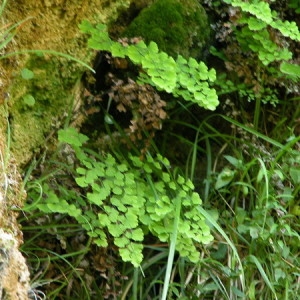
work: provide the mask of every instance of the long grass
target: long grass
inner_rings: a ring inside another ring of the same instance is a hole
[[[195,180],[202,161],[205,156],[206,179],[201,183],[203,199],[208,209],[216,205],[220,215],[217,222],[208,214],[209,210],[200,208],[201,212],[211,224],[212,229],[219,234],[219,239],[226,241],[233,255],[228,255],[228,265],[235,268],[240,268],[239,283],[233,278],[228,281],[211,272],[211,278],[214,282],[213,286],[218,287],[219,293],[215,291],[215,299],[278,299],[290,297],[296,299],[297,292],[291,292],[287,279],[283,284],[276,284],[276,272],[280,272],[273,265],[280,264],[283,258],[278,254],[278,261],[268,260],[270,241],[264,237],[269,235],[265,232],[270,230],[270,221],[277,223],[274,227],[282,223],[292,232],[285,237],[279,230],[272,237],[272,244],[281,243],[283,238],[284,243],[292,243],[286,248],[292,251],[296,250],[293,246],[299,238],[297,227],[293,220],[296,216],[286,214],[285,221],[272,217],[272,207],[277,206],[284,214],[285,208],[277,202],[278,197],[274,180],[274,174],[280,173],[285,162],[290,157],[296,157],[300,154],[297,148],[300,137],[290,138],[287,143],[267,135],[224,115],[219,116],[228,122],[228,128],[232,125],[241,130],[250,137],[248,142],[234,135],[225,134],[214,127],[212,120],[216,115],[193,124],[186,124],[182,121],[171,120],[173,127],[184,126],[195,133],[194,142],[178,134],[173,134],[173,138],[186,145],[191,149],[186,162],[186,174]],[[214,190],[214,186],[217,175],[225,165],[222,156],[226,153],[236,156],[242,163],[240,168],[235,171],[238,176],[227,186],[220,190]],[[297,251],[289,258],[298,262],[290,266],[290,271],[283,271],[282,276],[290,279],[298,291],[297,271],[299,274],[299,262]],[[240,219],[239,215],[241,211],[247,215],[246,209],[250,209],[249,218],[252,212],[261,222],[257,229],[251,226],[251,221],[246,221],[237,228],[231,224]],[[262,243],[260,250],[265,249],[264,256],[260,257],[258,252],[253,251],[257,246],[257,242]],[[289,174],[285,171],[282,175],[293,184]],[[242,153],[245,144],[250,155]],[[241,228],[249,232],[250,237],[242,233]],[[222,212],[222,201],[228,209]],[[256,153],[256,157],[250,157],[252,151]],[[205,295],[200,295],[198,299],[206,299]],[[262,285],[263,290],[258,290],[257,285]],[[251,140],[255,140],[259,147],[254,144]],[[291,273],[295,267],[297,273]],[[259,230],[263,231],[261,238]],[[259,207],[261,211],[258,218]],[[273,259],[276,258],[271,251]],[[261,144],[262,150],[258,150]]]
[[[186,176],[197,182],[196,188],[202,194],[204,206],[198,208],[214,234],[215,240],[208,246],[199,246],[202,259],[196,266],[185,259],[177,257],[175,250],[177,226],[175,217],[173,234],[169,245],[145,246],[145,260],[140,269],[124,265],[122,273],[128,277],[128,281],[123,282],[121,299],[165,299],[172,297],[183,299],[295,299],[299,289],[297,278],[300,266],[295,243],[299,238],[297,227],[293,222],[296,216],[286,213],[290,209],[284,207],[274,185],[274,176],[279,172],[279,168],[289,161],[287,157],[296,157],[299,153],[296,146],[300,138],[294,138],[285,143],[279,142],[274,138],[261,133],[237,121],[222,115],[213,115],[200,122],[192,124],[174,120],[170,120],[173,126],[185,126],[195,135],[192,140],[179,134],[172,134],[173,141],[178,141],[178,145],[183,144],[186,151],[186,160],[180,164]],[[223,132],[214,127],[214,118],[221,118],[228,122],[228,126],[233,125],[243,130],[244,134],[251,137],[248,142],[238,136]],[[235,175],[230,182],[222,188],[216,190],[216,181],[225,166],[232,168]],[[59,254],[52,256],[51,261],[68,260],[81,252],[74,251],[69,254]],[[117,156],[126,158],[124,148],[112,148]],[[281,168],[286,180],[292,181],[286,167]],[[38,234],[27,241],[30,245],[42,235]],[[153,151],[159,151],[159,146],[152,141]],[[60,282],[61,286],[56,294],[66,288],[65,283]],[[266,152],[258,149],[253,140],[261,147],[266,147]],[[80,276],[70,270],[66,272],[71,276]],[[276,217],[275,212],[283,213],[283,218]],[[255,158],[249,154],[253,149],[256,154]],[[178,203],[176,214],[180,213],[180,203]],[[280,247],[285,250],[285,255],[278,251]],[[39,258],[42,264],[48,258]],[[293,195],[287,195],[286,199],[293,199]],[[117,131],[122,132],[121,128],[116,125]],[[39,228],[32,226],[32,232]],[[47,232],[47,225],[41,231]],[[225,157],[235,157],[228,161]],[[133,151],[139,151],[132,145]],[[199,173],[200,168],[204,168],[203,172]],[[201,182],[198,176],[203,176]],[[62,229],[57,225],[57,231]],[[25,231],[31,229],[25,226]],[[103,293],[100,288],[97,293]],[[161,145],[169,142],[162,141]],[[245,154],[242,150],[246,146]],[[74,271],[76,267],[72,261]]]

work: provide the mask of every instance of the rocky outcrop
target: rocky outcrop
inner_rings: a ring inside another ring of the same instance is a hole
[[[41,54],[35,51],[29,52],[24,50],[51,50],[70,55],[89,64],[94,54],[91,50],[87,49],[85,37],[80,33],[78,26],[83,19],[88,19],[92,22],[108,22],[116,18],[118,12],[129,5],[129,0],[119,1],[115,0],[109,1],[103,0],[95,1],[57,0],[53,1],[43,0],[21,0],[19,1],[9,1],[1,15],[0,36],[1,44],[7,37],[5,30],[13,24],[21,23],[15,27],[13,39],[5,47],[0,45],[0,79],[0,299],[22,300],[29,299],[34,299],[34,293],[31,289],[29,281],[29,272],[24,258],[19,250],[23,240],[21,230],[17,222],[17,217],[21,210],[26,195],[23,186],[20,170],[32,157],[39,147],[43,146],[57,122],[63,120],[65,114],[72,110],[73,105],[81,91],[78,83],[83,73],[86,69],[81,65],[66,58],[48,53]]]
[[[22,213],[22,207],[26,197],[21,175],[22,170],[35,154],[51,140],[58,128],[62,126],[66,120],[66,116],[80,105],[82,91],[81,78],[86,69],[79,61],[90,65],[95,53],[87,48],[85,36],[81,33],[78,27],[82,20],[87,19],[93,23],[108,23],[113,20],[133,2],[137,7],[143,7],[153,1],[137,0],[30,0],[2,1],[7,4],[2,13],[0,8],[1,23],[0,28],[0,299],[35,299],[34,291],[30,285],[30,276],[26,262],[19,249],[23,241],[22,232],[17,221],[18,214]],[[204,32],[202,28],[207,28],[207,18],[203,9],[196,0],[188,0],[189,9],[185,8],[186,1],[179,0],[179,11],[184,10],[177,20],[171,27],[180,28],[186,45],[186,49],[175,52],[190,55],[195,42],[199,47],[209,34]],[[183,27],[187,26],[187,20],[190,15],[197,24],[196,31],[183,32]],[[7,43],[3,43],[12,32],[14,37]],[[172,6],[174,1],[162,1]],[[14,26],[13,30],[8,33],[7,28]],[[65,54],[71,56],[77,60],[66,58]],[[172,50],[178,46],[171,45]],[[55,51],[65,55],[55,54]]]

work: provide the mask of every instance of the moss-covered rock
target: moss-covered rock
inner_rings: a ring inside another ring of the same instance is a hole
[[[130,4],[130,0],[99,0],[95,1],[59,0],[52,1],[21,0],[17,1],[0,1],[1,10],[8,3],[4,11],[0,12],[1,21],[0,44],[0,267],[0,299],[18,299],[27,300],[39,297],[39,292],[30,287],[30,275],[26,262],[19,249],[23,241],[22,233],[17,221],[18,211],[23,205],[26,196],[21,176],[19,172],[30,160],[36,151],[47,143],[50,136],[55,136],[55,120],[64,118],[64,113],[75,109],[74,105],[77,101],[82,91],[79,81],[85,69],[80,65],[55,55],[47,55],[41,56],[27,52],[23,50],[41,50],[46,49],[71,55],[87,63],[92,60],[93,52],[87,48],[84,35],[79,32],[78,25],[83,19],[89,19],[95,23],[108,22],[116,18],[120,10],[125,9]],[[16,34],[10,43],[5,43],[11,36],[5,31],[11,26],[26,18],[24,23],[13,30]],[[23,73],[23,79],[21,73],[26,67],[29,71]],[[22,55],[9,55],[21,51]]]
[[[58,119],[62,119],[66,113],[71,111],[75,96],[74,89],[86,68],[79,64],[59,56],[47,54],[40,56],[31,52],[21,55],[12,56],[4,60],[0,60],[0,95],[7,95],[9,120],[11,129],[11,150],[19,166],[25,166],[34,154],[45,142],[54,129],[53,125]],[[108,23],[117,18],[119,13],[130,5],[131,0],[93,1],[85,1],[63,0],[49,1],[21,0],[17,2],[9,0],[3,14],[5,24],[15,24],[25,18],[30,17],[20,28],[14,39],[14,43],[10,43],[1,51],[0,56],[10,52],[15,52],[27,50],[50,50],[70,55],[88,64],[92,61],[94,54],[93,50],[87,49],[86,38],[80,31],[78,26],[83,19],[88,19],[94,23]],[[35,73],[33,78],[29,80],[21,79],[21,72],[25,67]],[[0,126],[4,128],[5,122],[0,118]],[[0,106],[5,101],[1,97]]]
[[[21,166],[27,163],[30,159],[32,155],[39,147],[44,145],[47,138],[55,127],[58,122],[63,119],[66,114],[71,112],[74,97],[72,91],[76,81],[81,75],[82,71],[78,67],[71,76],[64,75],[65,69],[66,62],[69,69],[73,63],[64,61],[64,63],[57,57],[47,57],[32,55],[24,67],[31,71],[34,76],[30,79],[22,78],[21,74],[22,70],[16,72],[14,84],[10,88],[10,92],[13,100],[10,107],[11,144],[13,153],[18,162]],[[33,101],[28,101],[33,98]]]
[[[186,57],[191,57],[202,58],[202,52],[205,48],[210,36],[210,28],[206,12],[197,0],[157,0],[151,5],[141,11],[139,15],[135,18],[124,32],[123,35],[129,37],[133,37],[140,36],[148,43],[152,41],[156,42],[161,50],[166,52],[174,57],[180,54]]]

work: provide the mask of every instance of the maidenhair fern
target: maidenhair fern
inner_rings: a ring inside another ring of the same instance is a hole
[[[202,202],[198,194],[194,192],[193,183],[179,175],[174,175],[170,172],[171,168],[169,161],[160,155],[153,157],[148,154],[143,162],[138,156],[130,156],[128,160],[119,161],[110,154],[100,155],[84,150],[83,143],[87,141],[87,137],[79,133],[74,129],[59,130],[59,141],[69,143],[75,151],[79,164],[76,170],[75,180],[78,186],[84,191],[83,196],[75,196],[73,192],[64,190],[59,197],[48,186],[44,184],[42,196],[37,192],[30,192],[31,198],[36,201],[32,205],[45,212],[66,214],[76,219],[92,238],[98,246],[104,247],[108,246],[108,239],[112,240],[117,247],[123,260],[131,262],[135,266],[139,266],[143,259],[142,255],[144,236],[149,232],[163,242],[170,242],[174,229],[174,224],[178,224],[177,231],[176,248],[181,256],[189,258],[193,262],[199,261],[200,255],[195,245],[210,243],[213,238],[203,216],[198,209]]]
[[[239,0],[235,0],[229,1],[225,1],[235,7],[240,7],[243,12],[247,12],[251,14],[257,18],[248,18],[249,26],[250,29],[254,26],[257,26],[258,22],[260,24],[259,28],[252,28],[254,30],[263,29],[268,25],[280,31],[283,35],[292,39],[296,41],[300,41],[300,34],[297,25],[294,21],[290,22],[291,21],[283,21],[279,19],[277,13],[271,10],[268,3],[260,0],[245,1]]]
[[[127,57],[134,63],[142,66],[143,70],[140,75],[139,82],[151,84],[158,89],[171,93],[175,96],[182,96],[186,101],[191,101],[207,109],[214,110],[219,103],[215,89],[211,88],[210,84],[214,82],[216,78],[216,73],[214,69],[208,70],[207,66],[202,62],[197,62],[194,58],[185,59],[180,54],[176,60],[164,52],[158,50],[157,43],[151,42],[147,46],[142,40],[136,44],[127,45],[111,40],[107,31],[107,26],[103,24],[99,24],[94,27],[87,21],[83,21],[80,26],[81,31],[90,35],[88,43],[89,47],[96,50],[106,51],[111,52],[113,57]]]
[[[252,32],[249,27],[244,27],[238,35],[237,34],[237,39],[242,47],[250,48],[253,52],[257,53],[258,57],[265,66],[274,61],[288,60],[292,58],[292,53],[286,48],[281,48],[275,43],[270,39],[269,31],[265,28],[261,30]]]
[[[281,47],[274,42],[271,37],[268,29],[269,27],[279,31],[284,36],[296,41],[300,41],[300,33],[296,23],[293,21],[282,21],[278,16],[277,12],[272,11],[268,3],[264,1],[260,0],[245,1],[239,0],[225,0],[225,2],[235,7],[239,7],[243,13],[241,18],[238,21],[238,23],[246,25],[240,32],[237,32],[237,38],[242,46],[247,47],[257,54],[261,62],[265,65],[267,65],[275,61],[287,61],[292,58],[292,54],[286,47]]]

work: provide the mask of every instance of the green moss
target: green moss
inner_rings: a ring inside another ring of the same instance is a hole
[[[136,17],[124,32],[123,35],[129,37],[141,36],[148,44],[151,41],[156,42],[161,50],[166,52],[171,56],[176,57],[180,54],[186,57],[193,57],[200,58],[202,57],[201,53],[205,47],[210,35],[210,27],[208,23],[208,19],[205,11],[197,0],[158,0],[150,6],[142,10],[140,14]]]
[[[12,150],[18,166],[24,166],[32,157],[34,152],[45,145],[47,137],[55,135],[57,120],[63,121],[66,113],[71,111],[74,97],[80,104],[80,86],[76,84],[86,69],[79,65],[66,59],[52,55],[41,56],[33,54],[25,54],[0,60],[0,94],[10,95],[8,102],[9,123],[11,128]],[[26,9],[26,15],[35,17],[28,19],[14,37],[14,43],[8,43],[4,53],[18,52],[27,49],[45,49],[70,55],[89,64],[92,60],[94,55],[93,51],[87,48],[86,39],[79,31],[78,24],[84,19],[89,19],[95,23],[108,22],[115,20],[122,11],[127,9],[133,0],[108,0],[91,1],[59,0],[53,1],[47,0],[43,1],[28,0],[24,1],[8,1],[8,5],[5,9],[3,24],[16,24],[24,18],[24,13]],[[6,134],[6,120],[3,116],[4,113],[0,106],[0,133]],[[23,72],[23,79],[20,72],[26,68],[34,73],[34,78]]]
[[[12,151],[19,164],[22,165],[28,162],[36,148],[45,144],[45,140],[52,130],[55,129],[55,124],[62,119],[65,113],[71,110],[73,99],[71,92],[76,82],[81,75],[82,71],[79,67],[76,72],[70,74],[65,70],[66,66],[66,61],[61,62],[59,58],[55,57],[48,58],[34,56],[26,63],[26,68],[32,71],[35,76],[29,80],[22,78],[21,73],[17,75],[12,94],[13,103],[10,103],[10,114],[12,117],[10,121],[12,130]],[[27,105],[23,98],[28,95],[32,95],[35,101],[33,105]],[[67,65],[70,71],[72,62],[67,62]]]

